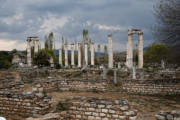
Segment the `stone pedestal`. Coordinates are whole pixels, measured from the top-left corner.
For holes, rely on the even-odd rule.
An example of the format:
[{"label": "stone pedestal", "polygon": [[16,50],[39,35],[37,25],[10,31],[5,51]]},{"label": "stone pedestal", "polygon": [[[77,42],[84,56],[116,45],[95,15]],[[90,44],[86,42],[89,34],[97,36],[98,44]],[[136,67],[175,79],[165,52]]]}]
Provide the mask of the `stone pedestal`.
[{"label": "stone pedestal", "polygon": [[141,33],[139,34],[138,45],[138,67],[139,69],[143,68],[143,33]]},{"label": "stone pedestal", "polygon": [[63,66],[62,57],[62,49],[60,47],[59,52],[59,65],[62,66]]},{"label": "stone pedestal", "polygon": [[74,60],[74,48],[75,50],[74,44],[71,44],[71,65],[74,66],[75,65]]},{"label": "stone pedestal", "polygon": [[65,67],[68,67],[69,63],[68,65],[68,44],[65,44],[64,48],[65,46]]},{"label": "stone pedestal", "polygon": [[133,66],[133,49],[132,38],[132,34],[128,34],[128,41],[126,47],[126,64],[128,68],[132,68]]},{"label": "stone pedestal", "polygon": [[112,35],[108,35],[108,66],[109,68],[113,68],[113,49],[112,46],[113,48],[112,43],[113,45],[112,40]]},{"label": "stone pedestal", "polygon": [[95,52],[94,43],[91,43],[91,64],[92,66],[96,64],[94,62]]},{"label": "stone pedestal", "polygon": [[88,44],[85,44],[85,50],[84,54],[85,58],[85,64],[87,67],[88,63]]},{"label": "stone pedestal", "polygon": [[78,67],[82,67],[81,62],[82,64],[81,59],[81,45],[82,44],[78,43]]}]

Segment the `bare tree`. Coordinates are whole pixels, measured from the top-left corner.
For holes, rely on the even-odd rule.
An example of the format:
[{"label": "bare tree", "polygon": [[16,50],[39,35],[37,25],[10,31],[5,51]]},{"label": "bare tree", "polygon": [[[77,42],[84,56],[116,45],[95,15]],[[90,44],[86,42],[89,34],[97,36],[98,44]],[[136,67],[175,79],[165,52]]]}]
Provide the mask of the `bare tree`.
[{"label": "bare tree", "polygon": [[155,37],[158,41],[162,42],[169,46],[179,45],[180,43],[180,0],[159,0],[157,4],[155,6],[155,14],[157,22],[154,33]]}]

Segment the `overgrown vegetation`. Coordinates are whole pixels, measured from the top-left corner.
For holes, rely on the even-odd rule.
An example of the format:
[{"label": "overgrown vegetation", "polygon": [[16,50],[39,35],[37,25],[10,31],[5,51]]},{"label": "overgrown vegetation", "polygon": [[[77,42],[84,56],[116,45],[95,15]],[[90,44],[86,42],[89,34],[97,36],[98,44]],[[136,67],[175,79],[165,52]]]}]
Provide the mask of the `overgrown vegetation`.
[{"label": "overgrown vegetation", "polygon": [[17,51],[16,49],[13,50],[9,52],[7,51],[0,51],[0,69],[7,69],[11,67],[12,66],[11,61],[12,63],[13,54],[18,52]]},{"label": "overgrown vegetation", "polygon": [[59,102],[56,107],[56,112],[64,111],[67,110],[67,106],[66,106],[64,101],[59,101]]}]

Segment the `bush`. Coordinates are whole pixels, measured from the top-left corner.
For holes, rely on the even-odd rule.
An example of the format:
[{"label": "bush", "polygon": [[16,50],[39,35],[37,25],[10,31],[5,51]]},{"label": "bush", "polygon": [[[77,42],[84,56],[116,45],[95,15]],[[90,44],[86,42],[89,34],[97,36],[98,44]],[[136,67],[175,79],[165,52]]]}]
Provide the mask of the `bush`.
[{"label": "bush", "polygon": [[62,101],[59,101],[59,102],[56,107],[56,112],[64,111],[67,110],[67,106],[64,105],[66,104]]},{"label": "bush", "polygon": [[114,70],[113,69],[109,69],[107,72],[107,75],[110,76],[114,76]]}]

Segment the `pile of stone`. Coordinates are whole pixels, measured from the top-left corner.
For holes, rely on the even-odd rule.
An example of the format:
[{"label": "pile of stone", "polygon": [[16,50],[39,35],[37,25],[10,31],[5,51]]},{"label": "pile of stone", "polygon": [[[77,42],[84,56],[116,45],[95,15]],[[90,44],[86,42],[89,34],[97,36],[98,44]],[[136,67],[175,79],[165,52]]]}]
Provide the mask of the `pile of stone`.
[{"label": "pile of stone", "polygon": [[156,120],[180,120],[180,110],[178,111],[176,110],[172,110],[174,111],[168,112],[160,111],[159,113],[155,115]]}]

